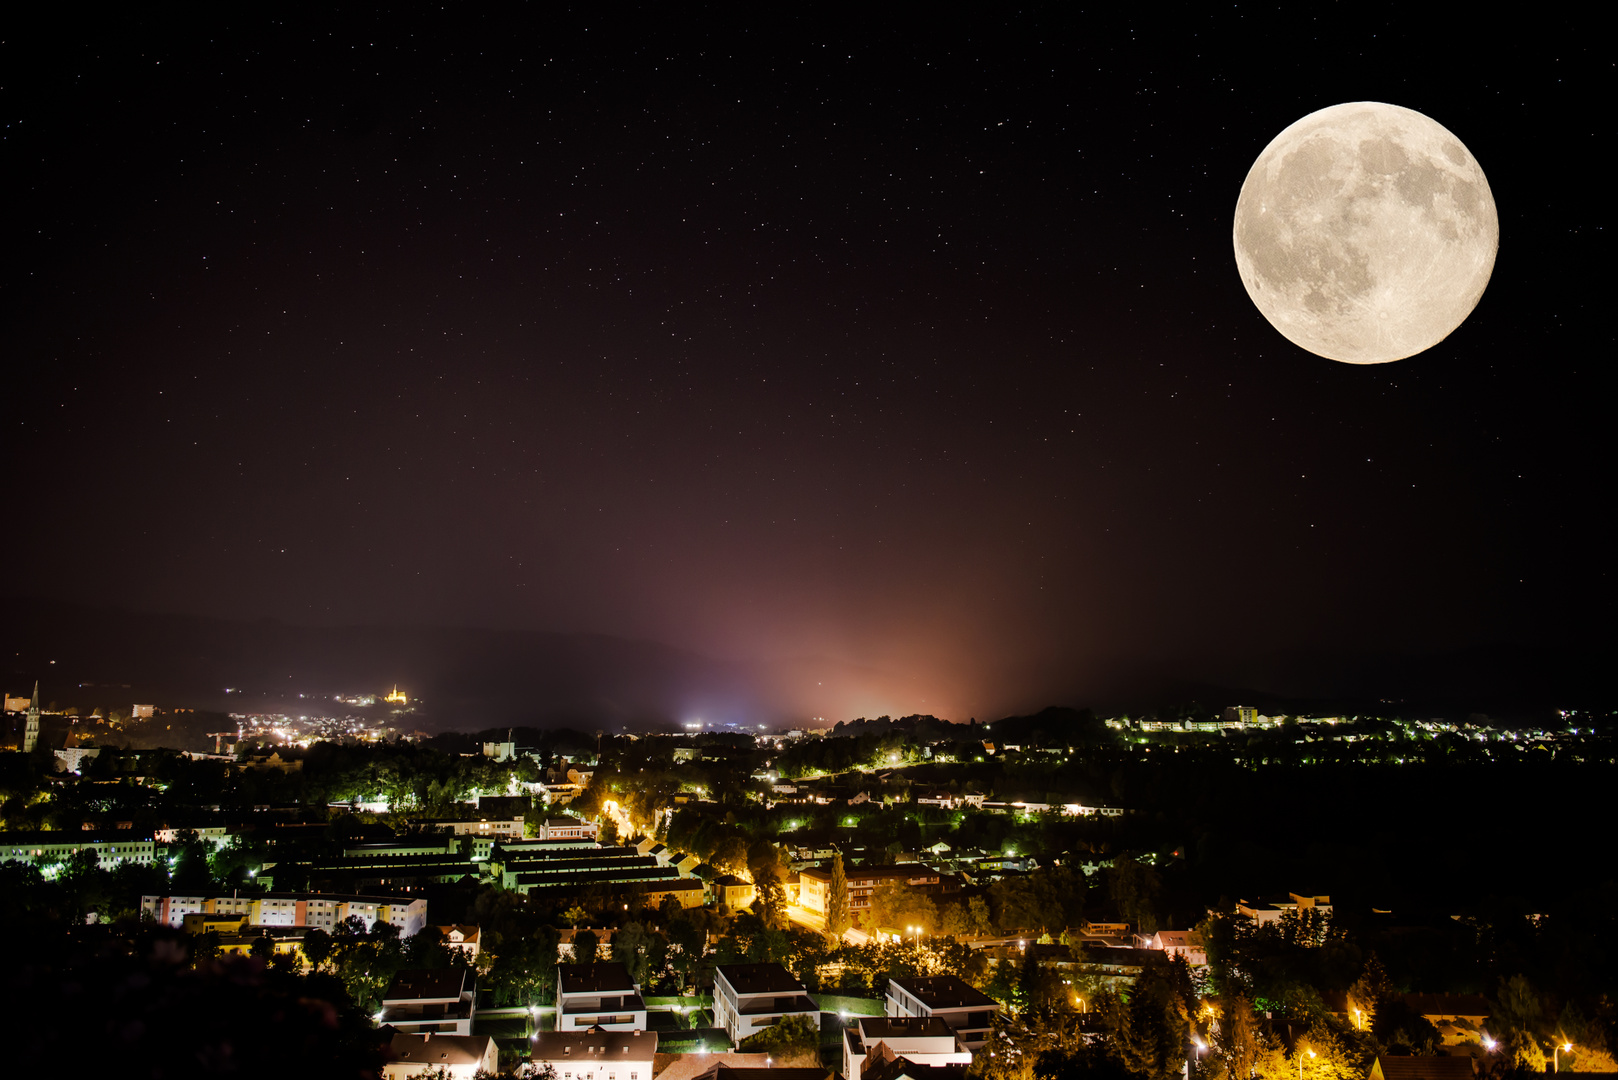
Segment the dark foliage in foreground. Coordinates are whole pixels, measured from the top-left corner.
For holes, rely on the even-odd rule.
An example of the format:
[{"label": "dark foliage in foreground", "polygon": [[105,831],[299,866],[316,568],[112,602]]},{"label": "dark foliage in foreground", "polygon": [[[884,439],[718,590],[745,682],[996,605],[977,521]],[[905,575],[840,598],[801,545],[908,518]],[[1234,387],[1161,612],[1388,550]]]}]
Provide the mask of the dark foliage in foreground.
[{"label": "dark foliage in foreground", "polygon": [[14,1075],[64,1075],[78,1068],[130,1077],[265,1077],[377,1077],[383,1058],[376,1032],[349,1006],[341,984],[330,976],[304,976],[249,958],[206,959],[191,967],[188,938],[174,931],[140,933],[132,942],[88,930],[2,975],[12,1033],[7,1072]]}]

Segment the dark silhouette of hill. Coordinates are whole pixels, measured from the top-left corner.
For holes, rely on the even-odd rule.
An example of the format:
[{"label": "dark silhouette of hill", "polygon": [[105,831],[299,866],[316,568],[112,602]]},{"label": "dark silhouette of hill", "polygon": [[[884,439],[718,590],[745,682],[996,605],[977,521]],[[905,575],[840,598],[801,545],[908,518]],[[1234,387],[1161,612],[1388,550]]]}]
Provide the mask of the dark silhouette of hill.
[{"label": "dark silhouette of hill", "polygon": [[[44,699],[65,705],[126,707],[135,700],[218,711],[313,712],[320,696],[384,691],[396,683],[425,705],[406,725],[432,730],[469,730],[517,724],[585,729],[666,726],[690,718],[799,726],[825,709],[812,695],[822,679],[878,699],[901,679],[893,673],[815,656],[763,662],[727,662],[659,643],[606,636],[454,627],[308,626],[136,612],[25,598],[7,600],[0,635],[5,691],[22,695],[40,678]],[[1093,716],[1066,708],[1036,712],[1041,701],[1090,706],[1103,715],[1180,709],[1196,703],[1211,715],[1232,704],[1254,705],[1270,713],[1527,716],[1557,708],[1612,709],[1609,651],[1595,645],[1577,649],[1496,645],[1436,654],[1301,654],[1221,660],[1160,660],[1118,664],[1104,679],[1047,673],[1033,683],[1008,690],[1000,721],[1006,741],[1023,729],[1072,728],[1072,738],[1101,737]],[[1007,731],[1008,713],[1022,713]]]},{"label": "dark silhouette of hill", "polygon": [[[663,723],[692,711],[715,718],[736,714],[756,718],[774,713],[759,691],[763,673],[753,666],[719,661],[662,645],[603,636],[438,627],[310,627],[270,621],[245,622],[91,608],[38,600],[13,600],[7,606],[13,617],[0,630],[0,645],[8,659],[6,687],[19,694],[41,677],[44,697],[64,705],[147,700],[234,711],[299,711],[300,695],[376,692],[397,684],[424,703],[422,726],[433,728],[479,727],[517,723],[584,726]],[[316,703],[304,697],[304,709],[311,712]]]}]

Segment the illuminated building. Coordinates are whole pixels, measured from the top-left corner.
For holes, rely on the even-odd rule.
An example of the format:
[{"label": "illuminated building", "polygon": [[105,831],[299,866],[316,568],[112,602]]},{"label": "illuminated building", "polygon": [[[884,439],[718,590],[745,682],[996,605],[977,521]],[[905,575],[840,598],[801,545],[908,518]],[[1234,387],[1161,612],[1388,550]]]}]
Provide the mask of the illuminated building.
[{"label": "illuminated building", "polygon": [[807,994],[806,987],[778,963],[755,963],[751,964],[722,964],[716,968],[713,994],[715,1027],[723,1028],[736,1043],[788,1016],[802,1016],[818,1031],[820,1020],[820,1007]]}]

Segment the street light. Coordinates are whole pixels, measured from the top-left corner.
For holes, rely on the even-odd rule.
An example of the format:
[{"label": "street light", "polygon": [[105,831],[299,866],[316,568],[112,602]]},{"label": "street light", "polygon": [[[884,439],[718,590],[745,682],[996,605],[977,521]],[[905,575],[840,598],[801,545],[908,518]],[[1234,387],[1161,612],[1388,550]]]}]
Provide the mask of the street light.
[{"label": "street light", "polygon": [[1487,1036],[1482,1037],[1482,1043],[1487,1052],[1491,1053],[1495,1051],[1498,1045],[1497,1040]]},{"label": "street light", "polygon": [[1559,1052],[1572,1052],[1572,1044],[1569,1042],[1565,1042],[1559,1045],[1553,1046],[1553,1072],[1559,1073]]},{"label": "street light", "polygon": [[[1303,1074],[1303,1059],[1302,1055],[1298,1055],[1299,1065],[1299,1078],[1302,1080]],[[1311,1049],[1306,1051],[1310,1058],[1314,1058],[1318,1055]]]}]

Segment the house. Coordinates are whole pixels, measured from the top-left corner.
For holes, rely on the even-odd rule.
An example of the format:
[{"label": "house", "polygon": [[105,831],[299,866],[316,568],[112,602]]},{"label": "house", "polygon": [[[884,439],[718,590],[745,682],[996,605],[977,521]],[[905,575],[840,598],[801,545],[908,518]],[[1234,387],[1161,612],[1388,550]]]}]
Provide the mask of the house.
[{"label": "house", "polygon": [[1129,934],[1130,924],[1126,922],[1104,922],[1086,921],[1080,928],[1082,933],[1087,936],[1122,938]]},{"label": "house", "polygon": [[[910,863],[898,866],[872,866],[845,868],[850,913],[860,913],[869,909],[876,890],[883,885],[892,883],[907,886],[926,895],[937,897],[959,892],[959,879],[954,874],[945,874],[922,863]],[[809,867],[801,870],[799,903],[806,909],[822,915],[826,914],[832,874],[828,868]]]},{"label": "house", "polygon": [[673,866],[681,877],[690,877],[702,863],[696,855],[688,853],[680,853],[673,856],[667,864]]},{"label": "house", "polygon": [[1240,900],[1237,904],[1237,911],[1261,925],[1279,921],[1287,912],[1300,913],[1310,911],[1329,917],[1332,911],[1330,896],[1289,893],[1286,898],[1263,901]]},{"label": "house", "polygon": [[717,879],[713,883],[716,898],[724,905],[733,911],[738,911],[752,904],[756,896],[755,885],[734,875],[726,875]]},{"label": "house", "polygon": [[720,1062],[696,1076],[695,1080],[834,1080],[831,1071],[821,1067],[743,1067],[733,1066]]},{"label": "house", "polygon": [[404,1080],[440,1070],[453,1080],[471,1080],[480,1074],[495,1075],[498,1071],[498,1048],[490,1036],[452,1035],[395,1031],[388,1048],[388,1060],[382,1071],[383,1080]]},{"label": "house", "polygon": [[897,979],[889,978],[886,999],[887,1017],[935,1017],[945,1020],[967,1050],[981,1049],[1001,1005],[954,974]]},{"label": "house", "polygon": [[400,1032],[419,1034],[431,1033],[470,1036],[475,1008],[476,974],[468,969],[447,968],[428,970],[402,970],[394,976],[383,996],[380,1022]]},{"label": "house", "polygon": [[574,816],[547,817],[540,825],[539,838],[544,841],[567,840],[583,840],[596,841],[600,829],[595,823],[587,822]]},{"label": "house", "polygon": [[253,954],[255,947],[262,948],[262,940],[268,939],[270,951],[276,955],[299,956],[308,927],[256,926],[248,924],[243,916],[213,917],[202,915],[187,915],[184,928],[193,935],[213,931],[217,936],[217,947],[220,954],[248,956]]},{"label": "house", "polygon": [[1445,1047],[1481,1043],[1483,1037],[1483,1026],[1490,1017],[1492,1010],[1488,1000],[1480,995],[1454,995],[1406,994],[1403,999],[1409,1008],[1432,1024],[1441,1036],[1442,1043]]},{"label": "house", "polygon": [[913,1062],[903,1056],[892,1056],[885,1045],[879,1045],[868,1058],[861,1072],[862,1080],[967,1080],[967,1065],[957,1064],[925,1064]]},{"label": "house", "polygon": [[1476,1075],[1475,1059],[1467,1055],[1451,1056],[1414,1056],[1378,1055],[1367,1076],[1367,1080],[1473,1080]]},{"label": "house", "polygon": [[667,897],[673,896],[683,908],[701,907],[705,904],[707,897],[707,887],[702,881],[690,879],[676,879],[645,884],[645,902],[648,907],[658,908]]},{"label": "house", "polygon": [[141,914],[157,924],[180,927],[188,914],[244,917],[253,926],[298,926],[323,929],[329,933],[350,918],[357,918],[368,932],[378,921],[397,926],[401,937],[413,936],[425,925],[427,902],[424,897],[399,897],[328,893],[269,892],[261,896],[203,896],[179,897],[146,895],[141,898]]},{"label": "house", "polygon": [[599,962],[562,964],[557,968],[557,1032],[570,1032],[598,1028],[608,1031],[645,1031],[648,1027],[646,1006],[638,986],[631,979],[623,963]]},{"label": "house", "polygon": [[49,877],[53,875],[55,866],[66,862],[81,851],[92,851],[96,856],[98,868],[109,871],[127,863],[148,866],[153,864],[156,855],[154,837],[122,830],[102,831],[20,831],[0,833],[0,863],[15,861],[31,863]]},{"label": "house", "polygon": [[695,1080],[698,1076],[712,1071],[718,1065],[722,1064],[732,1068],[767,1068],[770,1063],[770,1054],[732,1051],[720,1051],[712,1053],[659,1053],[654,1061],[656,1073],[655,1080]]},{"label": "house", "polygon": [[876,1017],[860,1016],[843,1033],[843,1080],[861,1080],[861,1071],[869,1054],[877,1057],[902,1056],[919,1065],[971,1064],[973,1054],[963,1046],[954,1030],[941,1017]]},{"label": "house", "polygon": [[463,952],[469,961],[475,959],[480,952],[480,933],[478,925],[467,925],[455,924],[436,927],[443,939],[443,943],[446,948]]},{"label": "house", "polygon": [[643,1030],[624,1032],[593,1027],[585,1030],[542,1032],[535,1035],[530,1059],[534,1070],[553,1069],[557,1080],[652,1080],[659,1035]]},{"label": "house", "polygon": [[521,840],[524,835],[525,820],[521,815],[510,818],[481,818],[468,820],[456,819],[414,819],[413,824],[423,829],[444,830],[457,837],[468,836],[490,840]]},{"label": "house", "polygon": [[820,1007],[807,995],[806,987],[780,965],[772,963],[718,965],[715,972],[714,991],[714,1024],[726,1031],[735,1044],[788,1016],[804,1016],[818,1031],[820,1018]]},{"label": "house", "polygon": [[1059,945],[1027,945],[1024,950],[1037,956],[1042,966],[1052,967],[1068,976],[1087,979],[1097,988],[1117,992],[1130,986],[1151,966],[1166,963],[1169,958],[1162,950],[1127,947],[1089,947],[1089,943],[1081,939],[1079,950]]},{"label": "house", "polygon": [[239,771],[278,771],[283,773],[300,772],[304,763],[302,759],[284,760],[276,749],[267,754],[259,753],[251,753],[232,766]]},{"label": "house", "polygon": [[188,826],[179,826],[165,825],[154,830],[153,839],[157,845],[172,845],[179,842],[186,834],[194,834],[196,839],[208,842],[216,849],[227,845],[231,840],[233,833],[229,826],[200,824]]},{"label": "house", "polygon": [[1195,967],[1207,965],[1206,948],[1200,935],[1194,930],[1171,931],[1163,930],[1146,937],[1145,947],[1162,951],[1170,957],[1184,959],[1188,965]]}]

